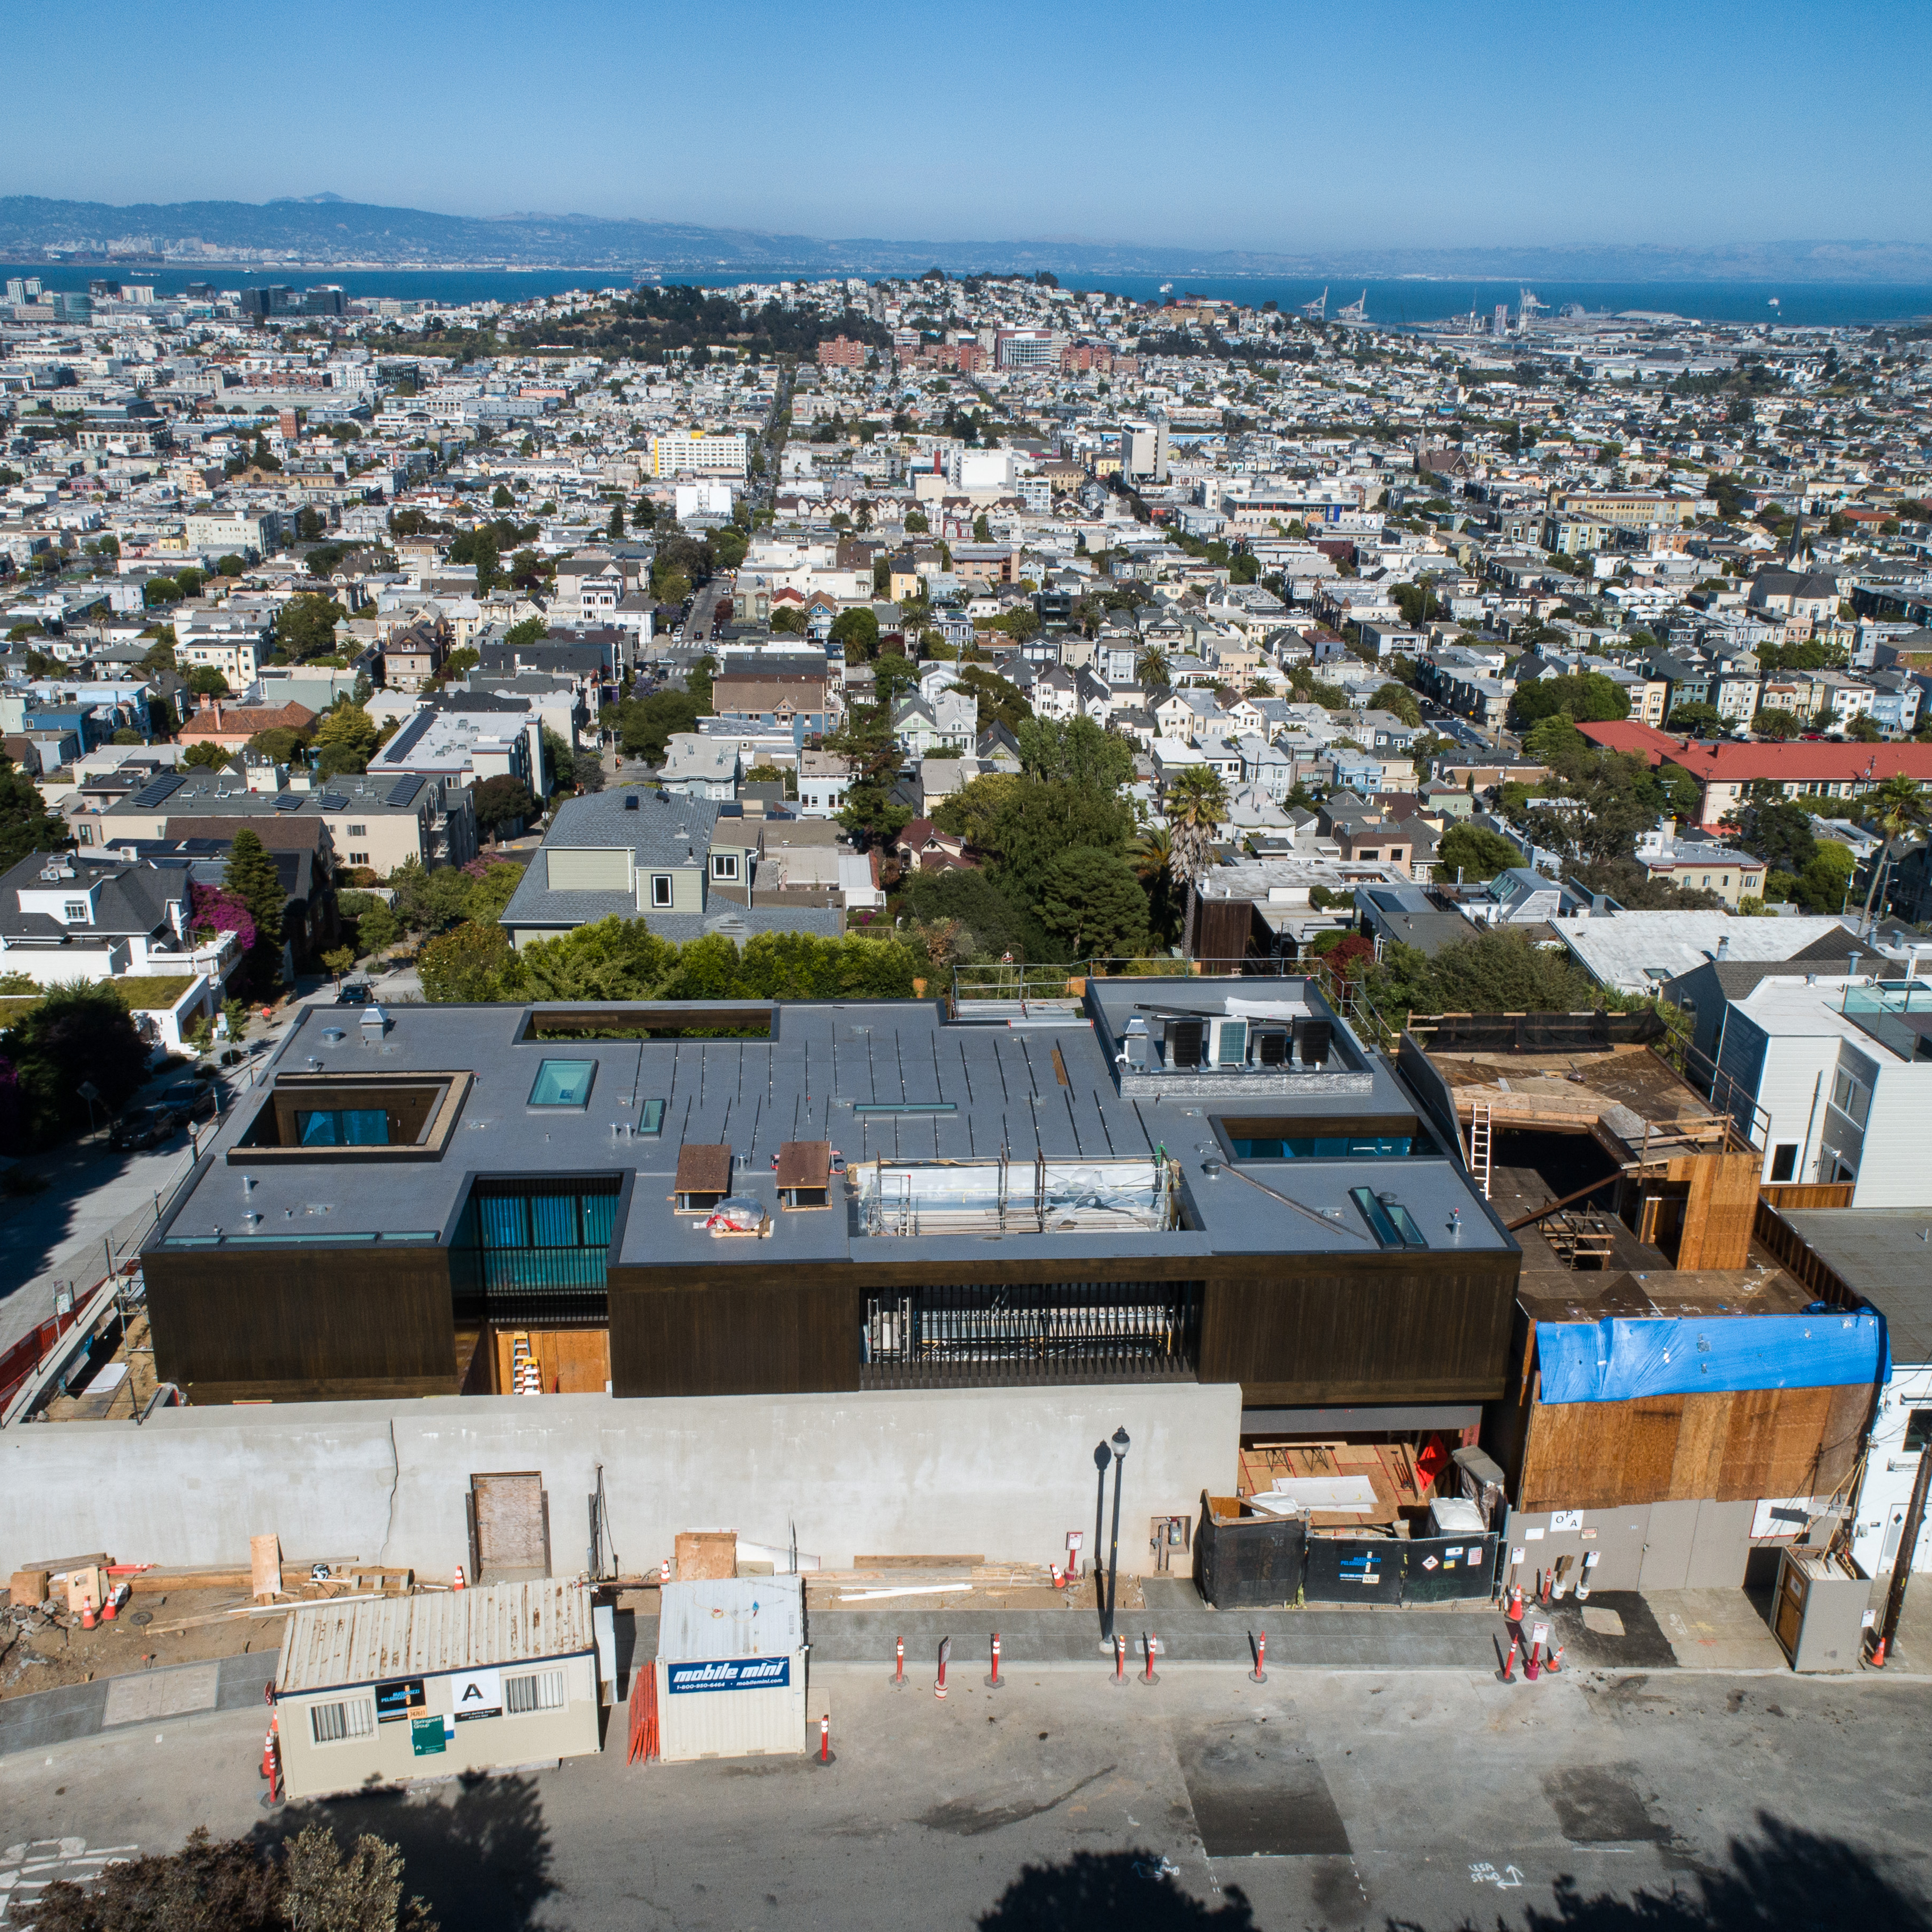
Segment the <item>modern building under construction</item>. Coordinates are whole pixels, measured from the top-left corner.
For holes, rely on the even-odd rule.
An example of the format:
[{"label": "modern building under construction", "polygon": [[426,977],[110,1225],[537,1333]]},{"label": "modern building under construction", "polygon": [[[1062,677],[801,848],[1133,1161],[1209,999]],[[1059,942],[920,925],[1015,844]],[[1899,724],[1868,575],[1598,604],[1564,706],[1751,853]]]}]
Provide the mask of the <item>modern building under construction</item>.
[{"label": "modern building under construction", "polygon": [[1697,1588],[1764,1579],[1780,1544],[1826,1533],[1844,1517],[1884,1370],[1884,1322],[1846,1293],[1828,1296],[1793,1258],[1776,1207],[1839,1205],[1838,1190],[1761,1186],[1765,1152],[1734,1095],[1712,1100],[1672,1062],[1679,1051],[1655,1012],[1457,1016],[1412,1018],[1398,1060],[1444,1128],[1457,1135],[1474,1179],[1524,1251],[1504,1398],[1486,1407],[1482,1438],[1516,1505],[1509,1539],[1525,1570],[1591,1575],[1601,1589]]},{"label": "modern building under construction", "polygon": [[1465,1432],[1503,1391],[1520,1251],[1472,1182],[1453,1135],[1305,980],[1096,980],[1056,1000],[681,1004],[397,1008],[346,1023],[329,1009],[302,1012],[258,1086],[213,1140],[143,1255],[158,1368],[192,1402],[606,1390],[614,1397],[986,1388],[1167,1379],[1236,1384],[1259,1432],[1291,1419],[1337,1438],[1361,1411],[1410,1435]]}]

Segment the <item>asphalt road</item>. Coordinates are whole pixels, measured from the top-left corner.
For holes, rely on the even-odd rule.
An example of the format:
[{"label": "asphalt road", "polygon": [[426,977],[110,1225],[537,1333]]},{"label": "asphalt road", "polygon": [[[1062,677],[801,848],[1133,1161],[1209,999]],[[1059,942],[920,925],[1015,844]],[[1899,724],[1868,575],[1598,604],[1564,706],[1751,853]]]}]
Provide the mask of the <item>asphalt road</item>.
[{"label": "asphalt road", "polygon": [[802,1924],[856,1928],[1073,1927],[1264,1928],[1500,1926],[1677,1932],[1715,1926],[1924,1928],[1929,1817],[1924,1740],[1932,1686],[1767,1676],[1564,1676],[1506,1688],[1480,1674],[1273,1673],[1262,1688],[1233,1670],[1170,1666],[1153,1690],[1070,1669],[1018,1674],[998,1693],[982,1687],[982,1666],[953,1670],[950,1699],[935,1701],[928,1664],[898,1694],[877,1670],[838,1666],[814,1672],[808,1708],[832,1714],[834,1764],[790,1760],[627,1767],[620,1709],[603,1756],[555,1769],[268,1813],[259,1799],[260,1711],[223,1712],[0,1759],[0,1811],[8,1820],[0,1898],[55,1870],[96,1871],[102,1855],[173,1846],[197,1822],[218,1834],[286,1833],[314,1815],[396,1840],[446,1927],[483,1932],[529,1926],[729,1931]]}]

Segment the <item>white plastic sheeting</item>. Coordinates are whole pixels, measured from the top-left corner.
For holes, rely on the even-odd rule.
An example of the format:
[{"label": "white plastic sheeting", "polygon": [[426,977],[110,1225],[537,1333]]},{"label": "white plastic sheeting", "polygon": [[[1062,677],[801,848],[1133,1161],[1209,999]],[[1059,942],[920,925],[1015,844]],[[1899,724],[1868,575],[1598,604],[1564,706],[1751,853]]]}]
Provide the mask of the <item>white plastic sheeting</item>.
[{"label": "white plastic sheeting", "polygon": [[1144,1160],[1100,1162],[1026,1161],[920,1164],[874,1162],[854,1168],[862,1222],[868,1234],[912,1234],[972,1224],[1034,1223],[1046,1228],[1126,1224],[1151,1229],[1171,1226],[1169,1176],[1163,1163]]}]

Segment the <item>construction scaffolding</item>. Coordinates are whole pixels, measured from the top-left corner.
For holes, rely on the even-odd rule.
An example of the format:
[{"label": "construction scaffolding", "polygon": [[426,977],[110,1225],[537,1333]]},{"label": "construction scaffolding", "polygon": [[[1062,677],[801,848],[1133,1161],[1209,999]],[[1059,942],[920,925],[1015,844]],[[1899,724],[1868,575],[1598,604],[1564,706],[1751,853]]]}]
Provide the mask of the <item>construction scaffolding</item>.
[{"label": "construction scaffolding", "polygon": [[1000,1156],[984,1160],[898,1162],[880,1156],[854,1170],[860,1228],[867,1236],[904,1236],[1118,1231],[1126,1228],[1164,1233],[1180,1226],[1178,1167],[1164,1157],[1138,1160],[1049,1160],[1037,1152],[1030,1160]]}]

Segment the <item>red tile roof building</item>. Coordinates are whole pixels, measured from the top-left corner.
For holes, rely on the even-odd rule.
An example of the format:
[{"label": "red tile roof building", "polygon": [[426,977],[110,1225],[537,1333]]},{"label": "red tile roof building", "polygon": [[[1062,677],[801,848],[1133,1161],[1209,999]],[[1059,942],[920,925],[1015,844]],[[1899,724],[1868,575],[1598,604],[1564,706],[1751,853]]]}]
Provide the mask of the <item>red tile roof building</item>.
[{"label": "red tile roof building", "polygon": [[1750,786],[1762,782],[1777,784],[1787,799],[1851,800],[1879,788],[1894,776],[1908,776],[1922,790],[1932,791],[1932,746],[1907,742],[1877,743],[1803,740],[1765,742],[1703,742],[1681,737],[1624,721],[1579,725],[1586,738],[1608,749],[1643,753],[1653,766],[1666,762],[1688,772],[1702,788],[1697,823],[1711,830],[1743,803]]}]

